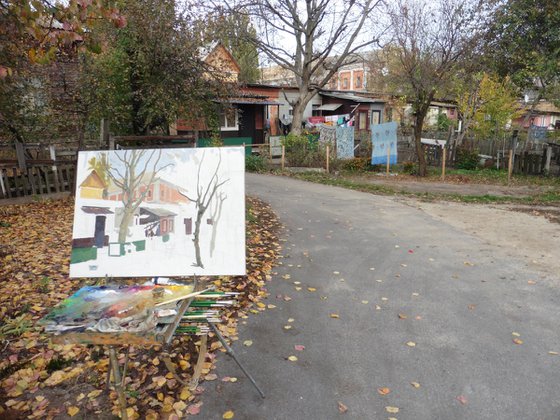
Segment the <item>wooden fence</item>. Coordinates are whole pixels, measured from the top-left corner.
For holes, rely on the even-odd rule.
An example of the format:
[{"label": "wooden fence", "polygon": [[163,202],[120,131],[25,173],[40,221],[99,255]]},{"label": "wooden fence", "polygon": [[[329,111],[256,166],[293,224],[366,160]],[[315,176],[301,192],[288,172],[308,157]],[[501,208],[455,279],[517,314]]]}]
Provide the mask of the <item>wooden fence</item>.
[{"label": "wooden fence", "polygon": [[39,162],[27,161],[27,168],[23,170],[18,167],[17,162],[12,162],[0,163],[0,199],[39,195],[66,192],[73,192],[75,187],[75,180],[76,166],[75,162]]}]

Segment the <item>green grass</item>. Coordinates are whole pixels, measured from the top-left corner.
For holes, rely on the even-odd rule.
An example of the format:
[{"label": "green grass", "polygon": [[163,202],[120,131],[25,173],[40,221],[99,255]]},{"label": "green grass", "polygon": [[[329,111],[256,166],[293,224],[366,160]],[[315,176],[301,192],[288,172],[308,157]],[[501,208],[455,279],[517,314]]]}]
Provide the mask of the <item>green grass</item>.
[{"label": "green grass", "polygon": [[520,197],[489,195],[469,195],[427,192],[412,192],[404,191],[396,187],[372,184],[335,176],[323,173],[307,172],[302,173],[290,173],[289,176],[295,178],[311,182],[335,186],[365,192],[382,195],[399,195],[412,197],[427,201],[435,201],[439,200],[468,203],[477,203],[486,204],[499,203],[534,204],[560,204],[560,191],[548,192],[524,197]]}]

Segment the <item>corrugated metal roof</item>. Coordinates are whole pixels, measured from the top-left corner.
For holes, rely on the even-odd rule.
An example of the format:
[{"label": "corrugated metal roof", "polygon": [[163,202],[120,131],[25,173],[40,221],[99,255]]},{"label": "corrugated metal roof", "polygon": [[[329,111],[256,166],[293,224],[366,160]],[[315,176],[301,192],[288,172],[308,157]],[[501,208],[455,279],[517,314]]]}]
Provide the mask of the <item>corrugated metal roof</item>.
[{"label": "corrugated metal roof", "polygon": [[385,103],[385,101],[380,99],[375,99],[361,96],[354,94],[334,93],[320,92],[320,95],[338,99],[347,100],[352,101],[358,103]]},{"label": "corrugated metal roof", "polygon": [[112,211],[107,208],[102,207],[86,206],[82,206],[81,209],[84,213],[91,214],[101,215],[104,214],[114,214]]},{"label": "corrugated metal roof", "polygon": [[329,111],[333,111],[339,108],[343,104],[324,104],[314,109],[318,110]]}]

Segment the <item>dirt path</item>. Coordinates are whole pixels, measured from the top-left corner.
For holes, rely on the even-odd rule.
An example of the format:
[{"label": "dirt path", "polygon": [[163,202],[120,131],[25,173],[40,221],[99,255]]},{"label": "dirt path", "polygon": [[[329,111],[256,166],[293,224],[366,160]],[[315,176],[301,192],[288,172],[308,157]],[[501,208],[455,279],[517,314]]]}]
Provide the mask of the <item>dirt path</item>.
[{"label": "dirt path", "polygon": [[[388,186],[397,190],[415,193],[431,193],[448,194],[471,195],[487,195],[517,197],[526,197],[554,190],[554,187],[533,185],[517,186],[510,186],[490,184],[464,183],[455,183],[424,181],[415,181],[407,179],[403,180],[396,177],[387,177],[379,175],[375,177],[371,176],[365,177],[351,177],[357,181],[378,185]],[[460,178],[455,177],[455,182],[460,182]]]},{"label": "dirt path", "polygon": [[420,202],[415,199],[398,199],[422,210],[434,218],[465,231],[481,239],[498,252],[522,261],[525,266],[543,273],[547,277],[557,278],[560,271],[560,224],[552,222],[545,217],[550,214],[550,209],[542,211],[535,208],[507,205],[480,205],[445,202]]}]

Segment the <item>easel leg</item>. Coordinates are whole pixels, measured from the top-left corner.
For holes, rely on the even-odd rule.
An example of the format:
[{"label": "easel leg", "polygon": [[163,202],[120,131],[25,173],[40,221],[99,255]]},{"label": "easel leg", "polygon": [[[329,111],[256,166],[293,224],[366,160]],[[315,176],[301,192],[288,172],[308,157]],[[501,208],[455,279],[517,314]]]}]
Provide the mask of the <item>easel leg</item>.
[{"label": "easel leg", "polygon": [[125,396],[122,382],[120,369],[116,352],[114,347],[110,345],[109,350],[110,363],[113,374],[114,383],[116,392],[117,392],[121,414],[121,418],[124,420],[128,420],[126,402],[126,398]]},{"label": "easel leg", "polygon": [[226,350],[226,352],[237,364],[259,393],[262,398],[265,398],[265,394],[262,391],[258,386],[253,378],[239,361],[236,356],[231,347],[227,344],[225,340],[217,328],[213,323],[208,323]]},{"label": "easel leg", "polygon": [[201,342],[197,362],[193,374],[193,376],[190,382],[190,389],[193,390],[197,388],[205,360],[207,352],[207,335],[203,335],[201,338]]}]

